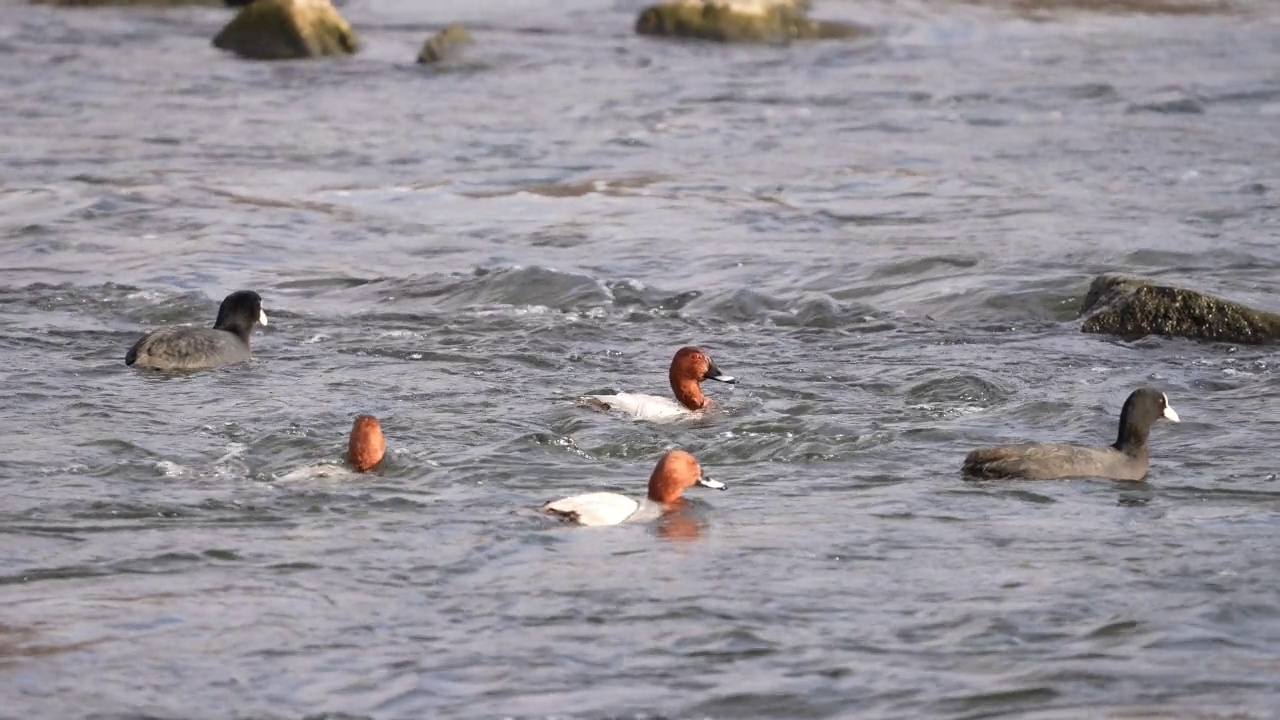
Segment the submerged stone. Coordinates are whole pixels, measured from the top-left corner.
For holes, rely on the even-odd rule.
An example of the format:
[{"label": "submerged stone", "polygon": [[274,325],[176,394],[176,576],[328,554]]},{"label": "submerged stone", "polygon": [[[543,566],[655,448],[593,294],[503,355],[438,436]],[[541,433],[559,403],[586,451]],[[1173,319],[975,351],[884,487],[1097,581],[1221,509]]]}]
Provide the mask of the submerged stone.
[{"label": "submerged stone", "polygon": [[212,41],[215,46],[247,58],[265,60],[306,58],[350,54],[358,51],[358,42],[350,26],[329,0],[257,0],[245,7]]},{"label": "submerged stone", "polygon": [[438,62],[455,53],[463,46],[469,44],[474,40],[462,25],[453,24],[446,27],[429,38],[425,43],[417,58],[417,64],[428,64]]},{"label": "submerged stone", "polygon": [[1116,335],[1130,340],[1153,334],[1202,340],[1248,344],[1260,344],[1280,341],[1280,314],[1255,309],[1238,303],[1195,291],[1166,285],[1159,285],[1146,280],[1118,275],[1104,274],[1094,280],[1080,310],[1083,332]]},{"label": "submerged stone", "polygon": [[690,38],[726,42],[763,42],[776,43],[796,40],[841,39],[861,36],[871,33],[868,27],[850,23],[815,20],[807,16],[807,0],[676,0],[648,7],[640,13],[635,28],[637,34]]}]

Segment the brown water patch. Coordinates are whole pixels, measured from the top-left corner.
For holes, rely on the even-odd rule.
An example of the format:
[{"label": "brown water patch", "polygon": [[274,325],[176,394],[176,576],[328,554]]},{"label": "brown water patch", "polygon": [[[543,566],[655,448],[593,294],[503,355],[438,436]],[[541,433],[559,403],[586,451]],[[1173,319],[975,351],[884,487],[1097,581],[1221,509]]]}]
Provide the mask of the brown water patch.
[{"label": "brown water patch", "polygon": [[89,642],[74,643],[61,645],[41,644],[35,642],[39,635],[35,628],[0,625],[0,670],[11,668],[28,658],[46,657],[87,647],[93,644]]},{"label": "brown water patch", "polygon": [[633,191],[668,179],[659,175],[642,175],[629,178],[587,180],[570,183],[538,183],[493,191],[477,191],[460,193],[464,196],[474,198],[484,198],[501,197],[524,193],[556,198],[579,197],[594,193],[618,197],[635,195]]}]

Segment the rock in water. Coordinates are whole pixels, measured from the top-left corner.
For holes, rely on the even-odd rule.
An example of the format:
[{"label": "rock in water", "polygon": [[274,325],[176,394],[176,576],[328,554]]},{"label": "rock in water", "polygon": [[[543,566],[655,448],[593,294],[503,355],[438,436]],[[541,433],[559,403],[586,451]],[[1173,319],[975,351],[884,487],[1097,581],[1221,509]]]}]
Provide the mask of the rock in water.
[{"label": "rock in water", "polygon": [[1146,280],[1104,273],[1094,280],[1081,308],[1082,332],[1108,334],[1133,339],[1149,335],[1173,336],[1201,340],[1250,344],[1259,344],[1280,341],[1280,314],[1254,309],[1241,304],[1191,290],[1165,285],[1158,285]]},{"label": "rock in water", "polygon": [[358,42],[349,24],[340,15],[329,0],[257,0],[244,8],[212,41],[215,46],[247,58],[264,60],[305,58],[354,53],[358,48]]},{"label": "rock in water", "polygon": [[424,64],[439,62],[447,56],[455,53],[459,48],[472,42],[472,36],[460,25],[455,24],[448,26],[428,39],[417,58],[417,63]]},{"label": "rock in water", "polygon": [[852,38],[869,34],[871,29],[857,24],[814,20],[807,17],[808,0],[676,0],[645,8],[638,17],[635,29],[638,34],[692,38],[725,42],[787,42],[795,40]]}]

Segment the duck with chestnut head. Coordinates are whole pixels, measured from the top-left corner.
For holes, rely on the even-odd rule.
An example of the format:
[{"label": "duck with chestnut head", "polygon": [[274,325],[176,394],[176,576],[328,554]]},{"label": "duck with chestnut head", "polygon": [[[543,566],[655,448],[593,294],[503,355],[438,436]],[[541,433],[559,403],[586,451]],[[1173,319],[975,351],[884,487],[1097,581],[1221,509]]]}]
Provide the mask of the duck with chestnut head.
[{"label": "duck with chestnut head", "polygon": [[609,395],[588,395],[579,399],[582,404],[601,410],[619,412],[636,420],[667,421],[695,418],[708,409],[712,402],[702,392],[701,383],[707,379],[729,384],[737,384],[737,379],[722,372],[706,351],[697,347],[688,346],[680,349],[672,359],[669,370],[669,381],[675,399],[655,395],[628,393],[620,393]]},{"label": "duck with chestnut head", "polygon": [[669,451],[659,460],[651,475],[646,497],[639,500],[617,493],[601,492],[577,495],[546,503],[539,511],[581,526],[603,526],[656,519],[669,511],[679,508],[684,502],[682,495],[685,490],[697,486],[725,490],[725,485],[704,475],[698,461],[688,452],[679,449]]}]

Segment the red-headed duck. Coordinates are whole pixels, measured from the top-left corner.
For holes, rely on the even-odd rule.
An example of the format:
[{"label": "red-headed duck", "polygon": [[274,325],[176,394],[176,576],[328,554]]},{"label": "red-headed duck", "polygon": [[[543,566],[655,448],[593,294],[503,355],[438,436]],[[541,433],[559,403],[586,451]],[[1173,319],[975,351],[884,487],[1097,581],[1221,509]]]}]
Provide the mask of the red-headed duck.
[{"label": "red-headed duck", "polygon": [[577,495],[546,503],[540,508],[541,512],[584,526],[599,526],[614,525],[629,521],[651,520],[661,516],[664,512],[678,507],[683,503],[682,494],[684,490],[698,485],[719,490],[727,489],[724,484],[703,475],[701,467],[692,455],[682,450],[670,450],[659,460],[650,478],[647,496],[640,501],[620,494],[603,492]]},{"label": "red-headed duck", "polygon": [[347,461],[356,472],[367,472],[381,461],[385,452],[385,438],[381,430],[379,421],[373,415],[360,415],[354,421],[349,439]]},{"label": "red-headed duck", "polygon": [[669,380],[675,399],[652,395],[625,393],[585,396],[580,400],[589,406],[604,410],[616,410],[641,420],[675,420],[693,416],[709,407],[710,401],[701,391],[701,382],[707,379],[732,384],[738,381],[733,377],[723,373],[705,351],[697,347],[686,346],[678,350],[672,360],[669,371]]},{"label": "red-headed duck", "polygon": [[356,474],[370,471],[381,462],[385,454],[386,442],[378,420],[372,415],[362,414],[355,418],[349,437],[345,463],[326,462],[297,468],[278,477],[280,481],[312,480],[321,478],[352,479]]}]

